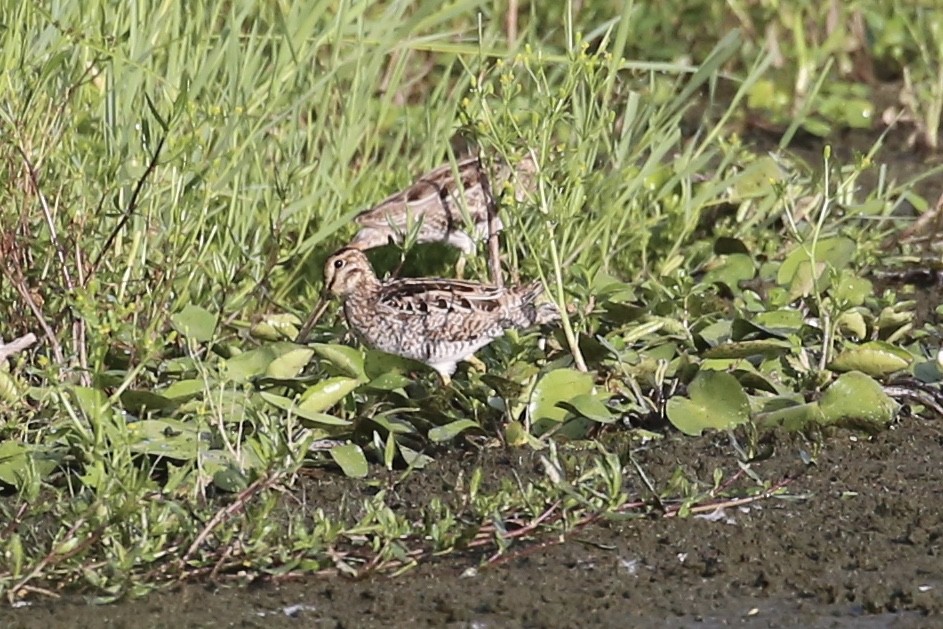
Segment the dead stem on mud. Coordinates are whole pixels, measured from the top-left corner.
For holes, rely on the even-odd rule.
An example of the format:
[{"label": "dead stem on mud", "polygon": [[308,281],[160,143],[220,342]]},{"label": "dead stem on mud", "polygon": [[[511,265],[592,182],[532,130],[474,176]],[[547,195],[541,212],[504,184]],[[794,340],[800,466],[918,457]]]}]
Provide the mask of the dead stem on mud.
[{"label": "dead stem on mud", "polygon": [[[645,500],[630,501],[612,512],[597,512],[585,515],[562,530],[554,525],[561,525],[567,516],[562,500],[557,500],[533,520],[521,514],[513,514],[502,521],[501,527],[493,523],[481,525],[467,544],[438,551],[417,547],[401,551],[400,558],[384,561],[383,554],[391,548],[390,543],[371,553],[333,548],[327,552],[334,567],[311,572],[289,571],[279,575],[255,576],[275,583],[319,576],[345,576],[359,580],[376,573],[397,574],[416,566],[421,560],[444,556],[455,551],[483,550],[498,545],[497,537],[504,541],[523,541],[533,537],[534,543],[512,554],[500,549],[483,562],[486,567],[496,566],[564,542],[569,534],[610,517],[633,515],[641,517],[652,513],[653,503]],[[711,512],[721,509],[747,505],[780,495],[798,476],[788,476],[756,495],[730,499],[714,500],[691,506],[681,501],[675,501],[664,509],[661,518],[675,518],[683,512],[691,515]],[[230,545],[213,552],[218,558],[212,567],[188,568],[180,564],[179,581],[208,577],[217,580],[246,580],[248,571]],[[239,500],[220,512],[228,514],[244,504],[245,500]],[[207,526],[207,531],[227,516],[221,515]],[[540,535],[556,535],[553,539],[536,540]],[[227,573],[227,567],[236,571]],[[199,542],[207,536],[201,534]],[[406,544],[402,539],[396,543]],[[731,478],[731,483],[739,474]]]}]

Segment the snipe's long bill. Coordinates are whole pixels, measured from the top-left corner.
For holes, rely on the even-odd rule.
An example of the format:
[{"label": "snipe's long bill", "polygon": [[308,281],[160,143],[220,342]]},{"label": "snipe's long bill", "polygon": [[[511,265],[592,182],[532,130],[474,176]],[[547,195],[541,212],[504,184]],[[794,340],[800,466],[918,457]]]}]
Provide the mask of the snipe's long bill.
[{"label": "snipe's long bill", "polygon": [[330,303],[330,300],[322,294],[309,317],[305,322],[299,332],[294,342],[298,344],[305,343],[311,331],[323,315]]}]

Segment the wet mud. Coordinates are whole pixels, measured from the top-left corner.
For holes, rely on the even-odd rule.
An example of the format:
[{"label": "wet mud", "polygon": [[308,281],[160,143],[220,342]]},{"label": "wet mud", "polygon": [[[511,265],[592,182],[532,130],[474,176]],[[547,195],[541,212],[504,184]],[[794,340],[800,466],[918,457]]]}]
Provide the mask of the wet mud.
[{"label": "wet mud", "polygon": [[[768,438],[775,455],[754,466],[764,479],[798,476],[788,487],[788,498],[773,498],[702,517],[672,518],[646,517],[595,524],[568,535],[565,541],[512,546],[510,554],[488,565],[487,554],[448,556],[396,577],[377,575],[357,582],[340,577],[249,587],[192,584],[117,605],[90,606],[82,598],[35,602],[20,609],[0,611],[0,627],[340,627],[383,626],[510,627],[649,626],[706,627],[734,625],[752,627],[929,627],[943,624],[943,421],[906,418],[890,430],[870,438],[842,431],[827,436],[820,450],[798,435],[774,434]],[[657,486],[664,486],[677,468],[706,482],[714,469],[735,466],[735,454],[725,434],[692,439],[673,436],[637,453],[638,462]],[[443,494],[459,476],[485,464],[489,482],[498,482],[513,467],[525,475],[537,473],[531,458],[513,451],[495,450],[441,457],[430,470],[412,476],[398,494],[403,510]],[[357,492],[355,483],[311,477],[303,482],[309,505]],[[816,462],[807,466],[801,455],[812,451]],[[637,480],[628,490],[642,490]]]}]

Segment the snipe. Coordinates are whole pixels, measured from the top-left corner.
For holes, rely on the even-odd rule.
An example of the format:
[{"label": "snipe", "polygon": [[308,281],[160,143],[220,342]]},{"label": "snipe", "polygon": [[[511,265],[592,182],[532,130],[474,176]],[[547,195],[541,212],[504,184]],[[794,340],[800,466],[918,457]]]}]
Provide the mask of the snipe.
[{"label": "snipe", "polygon": [[349,327],[367,346],[423,362],[436,370],[446,384],[460,361],[472,359],[474,353],[501,336],[509,329],[522,329],[559,320],[559,314],[555,306],[549,302],[536,303],[543,289],[539,282],[518,286],[498,287],[467,281],[432,278],[403,278],[379,281],[365,256],[358,248],[346,247],[329,257],[325,267],[325,291],[343,300],[343,310]]},{"label": "snipe", "polygon": [[[391,243],[402,243],[410,228],[416,228],[416,242],[443,242],[461,250],[463,254],[458,263],[457,274],[463,276],[464,256],[476,252],[476,241],[490,236],[488,244],[488,264],[491,281],[497,288],[503,285],[497,235],[503,228],[495,201],[495,192],[510,182],[517,200],[522,203],[534,188],[536,161],[531,151],[513,167],[503,160],[496,161],[494,177],[489,178],[478,155],[457,160],[454,170],[451,164],[444,164],[425,174],[404,191],[397,192],[375,206],[359,214],[355,219],[360,228],[348,247],[365,250]],[[315,308],[296,337],[296,342],[304,342],[328,304],[322,300]],[[467,232],[466,215],[472,228],[471,235]]]},{"label": "snipe", "polygon": [[[457,161],[454,171],[452,164],[444,164],[421,176],[408,188],[390,196],[375,206],[359,214],[355,219],[360,228],[349,246],[364,250],[391,243],[401,243],[413,226],[417,231],[417,243],[443,242],[459,249],[466,255],[475,254],[477,242],[501,231],[503,227],[495,202],[495,192],[511,179],[515,187],[515,194],[521,201],[525,192],[532,189],[536,162],[528,155],[513,168],[503,161],[496,165],[493,182],[488,176],[479,156],[467,157]],[[489,269],[492,282],[501,285],[500,262],[497,258],[498,251],[493,247],[489,254]]]}]

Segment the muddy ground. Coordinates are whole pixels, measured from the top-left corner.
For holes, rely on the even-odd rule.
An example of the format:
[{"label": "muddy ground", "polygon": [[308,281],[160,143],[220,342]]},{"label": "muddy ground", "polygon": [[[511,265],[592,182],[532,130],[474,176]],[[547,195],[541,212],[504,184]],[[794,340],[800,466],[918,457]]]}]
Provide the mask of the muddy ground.
[{"label": "muddy ground", "polygon": [[[768,499],[745,508],[727,509],[721,518],[645,518],[591,526],[574,533],[564,544],[514,548],[514,558],[467,577],[467,568],[479,566],[484,555],[445,558],[398,577],[378,576],[360,582],[336,578],[248,588],[194,585],[111,606],[89,606],[81,599],[50,602],[37,601],[24,608],[0,611],[0,627],[306,627],[413,626],[502,627],[652,626],[707,627],[733,625],[752,627],[943,627],[943,421],[905,418],[891,430],[870,438],[845,432],[829,435],[813,466],[804,466],[799,451],[813,452],[809,443],[795,436],[770,435],[775,455],[755,466],[762,477],[772,480],[799,473],[788,489],[797,499]],[[706,482],[714,468],[736,469],[735,454],[725,435],[698,438],[670,437],[636,453],[641,467],[662,487],[678,466]],[[494,482],[515,468],[528,475],[536,473],[533,460],[513,451],[495,449],[479,454],[468,452],[441,457],[432,468],[412,476],[397,494],[404,510],[444,491],[462,472],[484,462]],[[368,495],[363,483],[349,483],[326,474],[304,480],[308,503],[334,500],[340,493]],[[630,487],[640,491],[638,479],[627,478]]]}]

